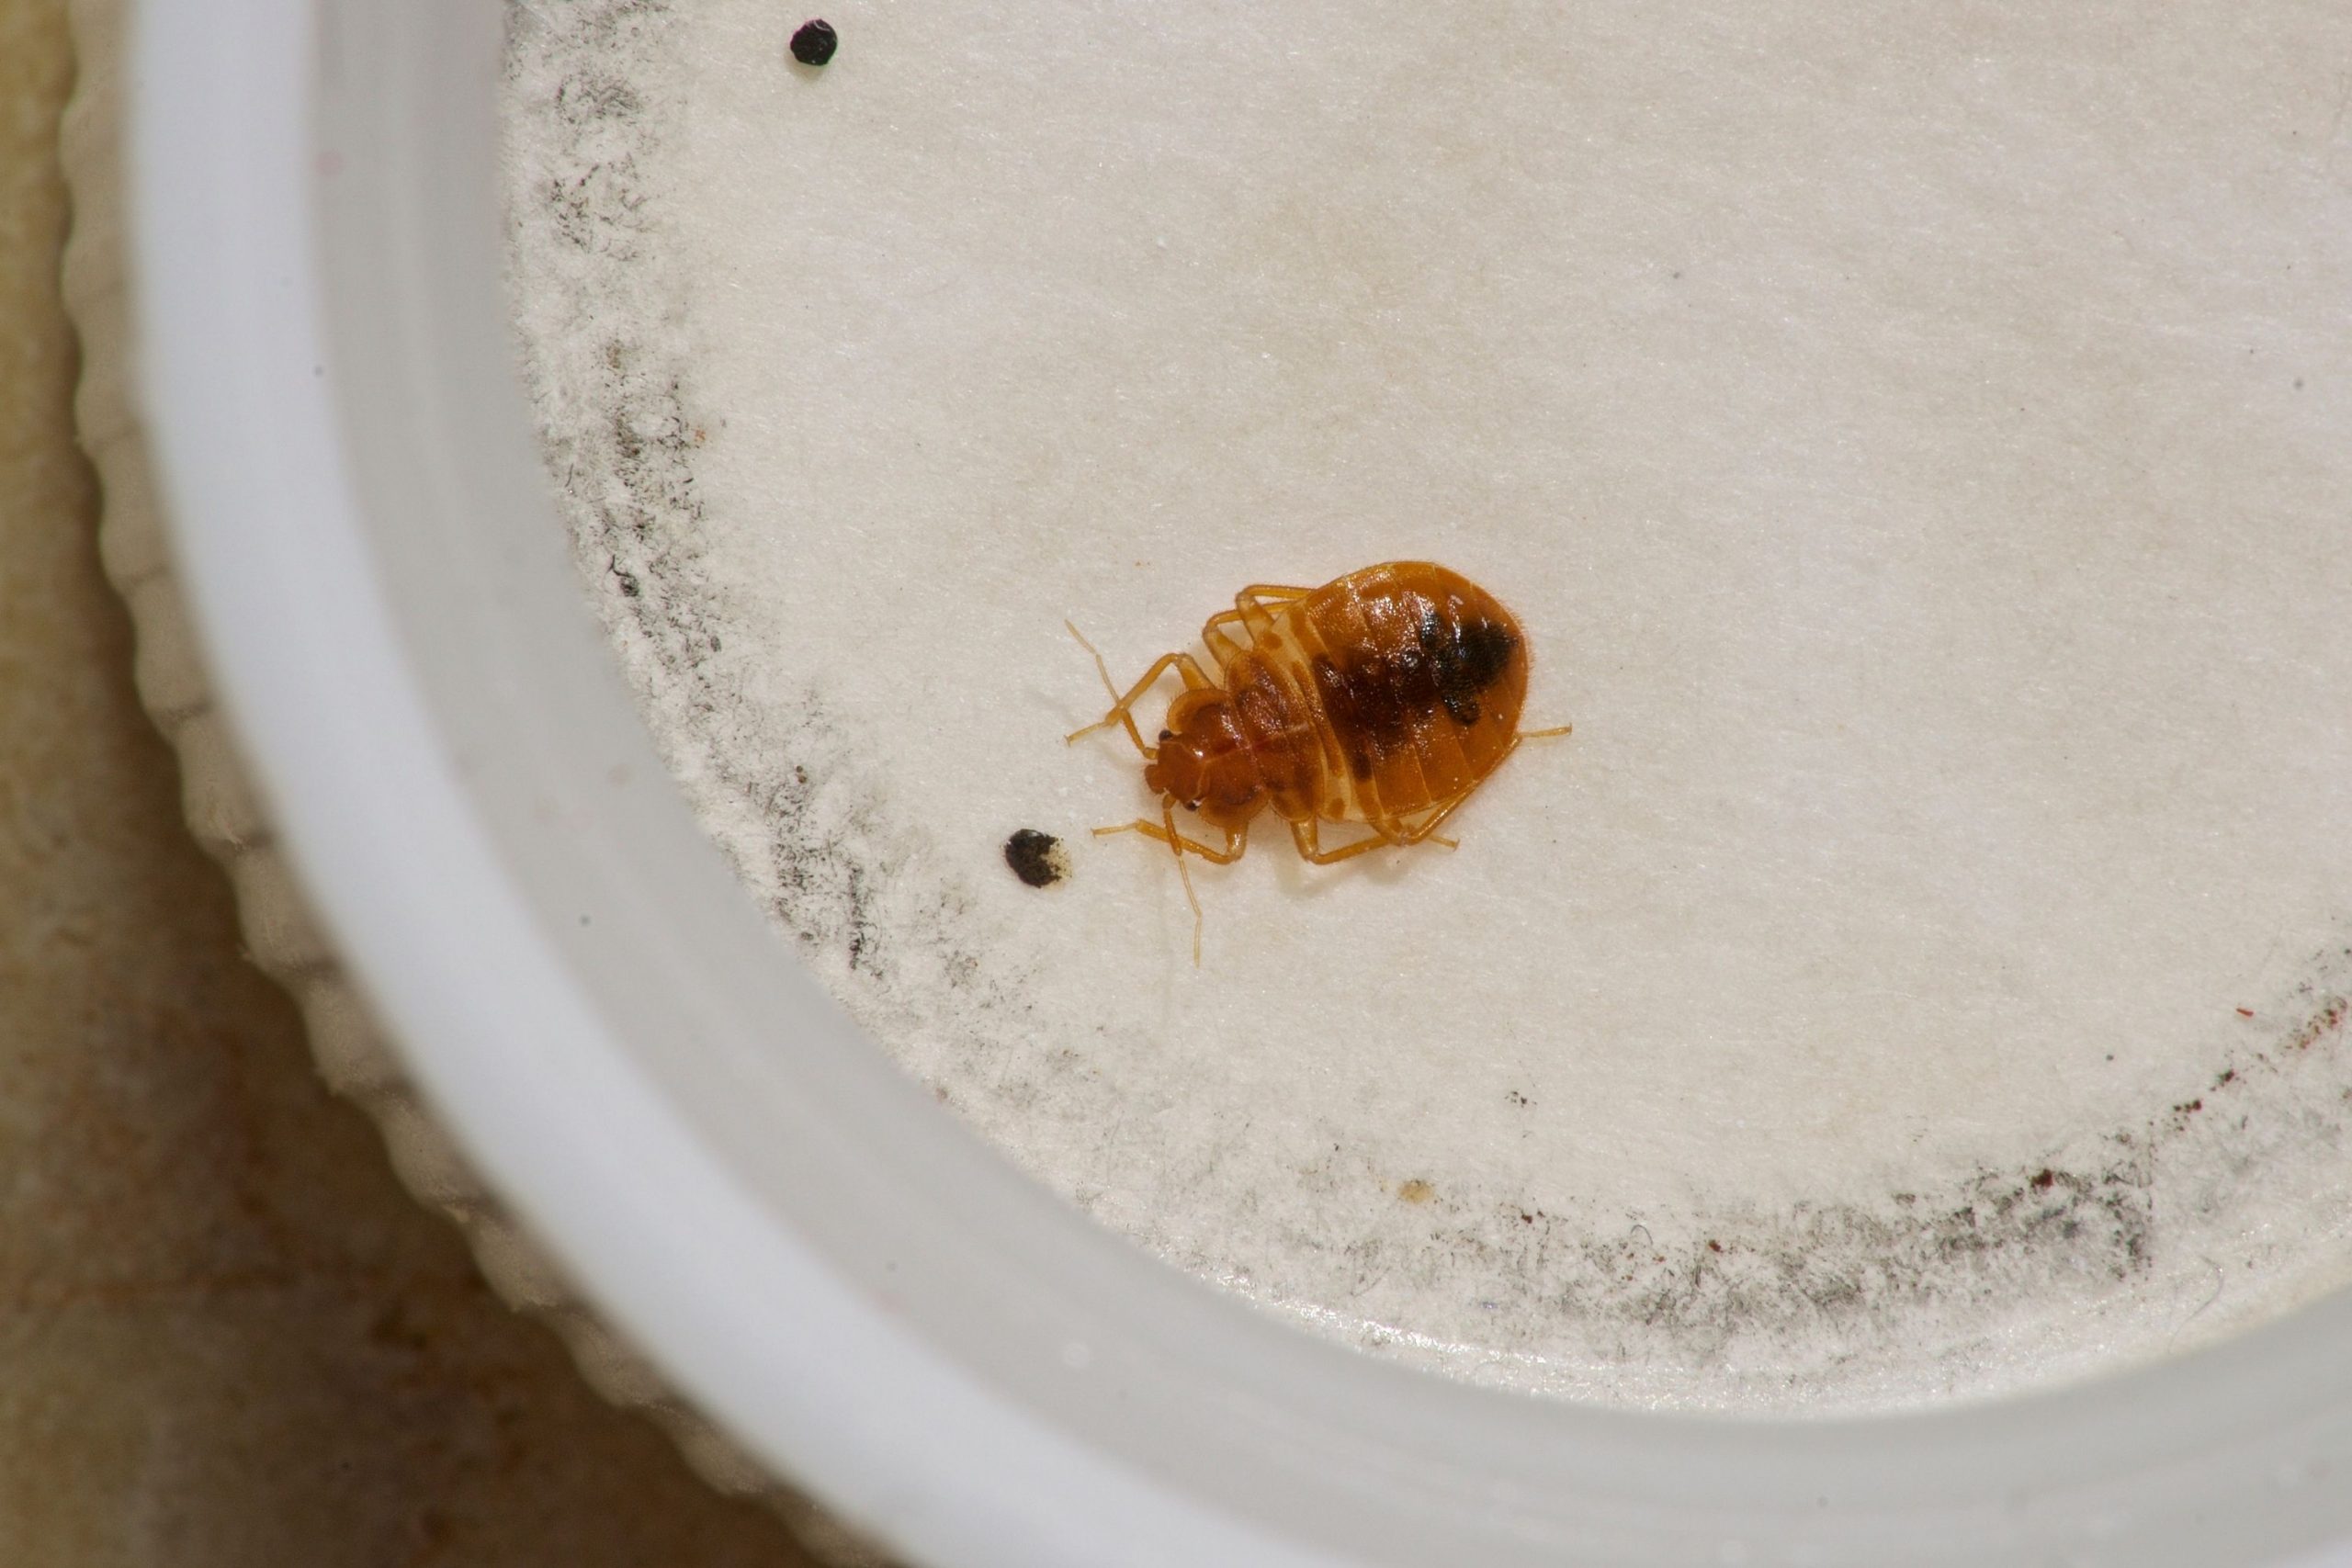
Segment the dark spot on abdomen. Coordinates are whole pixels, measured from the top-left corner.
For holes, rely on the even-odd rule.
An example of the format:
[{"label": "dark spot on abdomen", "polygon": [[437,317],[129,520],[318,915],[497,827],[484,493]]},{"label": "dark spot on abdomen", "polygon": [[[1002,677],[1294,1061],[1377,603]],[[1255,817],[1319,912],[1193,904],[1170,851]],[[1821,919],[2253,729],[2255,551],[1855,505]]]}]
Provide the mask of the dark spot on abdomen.
[{"label": "dark spot on abdomen", "polygon": [[1366,677],[1366,661],[1351,660],[1344,671],[1330,657],[1317,655],[1310,666],[1327,722],[1341,745],[1351,774],[1358,780],[1368,779],[1388,749],[1407,732],[1407,716],[1393,683]]},{"label": "dark spot on abdomen", "polygon": [[1476,723],[1480,711],[1476,698],[1501,679],[1518,651],[1519,638],[1510,627],[1484,618],[1448,616],[1433,605],[1423,614],[1419,629],[1419,648],[1432,672],[1434,682],[1449,714],[1464,726]]}]

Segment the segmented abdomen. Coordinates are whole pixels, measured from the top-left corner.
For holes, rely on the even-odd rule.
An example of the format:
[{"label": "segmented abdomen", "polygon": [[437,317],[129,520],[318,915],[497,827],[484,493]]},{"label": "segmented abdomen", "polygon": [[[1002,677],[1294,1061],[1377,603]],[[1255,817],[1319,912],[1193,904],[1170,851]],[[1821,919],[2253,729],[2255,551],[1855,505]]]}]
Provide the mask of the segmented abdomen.
[{"label": "segmented abdomen", "polygon": [[1321,745],[1324,779],[1314,814],[1328,819],[1393,822],[1456,798],[1481,782],[1510,750],[1523,700],[1528,667],[1523,637],[1511,615],[1476,584],[1431,562],[1379,565],[1340,578],[1300,600],[1279,617],[1272,645],[1259,651],[1278,665],[1316,710],[1309,721]]}]

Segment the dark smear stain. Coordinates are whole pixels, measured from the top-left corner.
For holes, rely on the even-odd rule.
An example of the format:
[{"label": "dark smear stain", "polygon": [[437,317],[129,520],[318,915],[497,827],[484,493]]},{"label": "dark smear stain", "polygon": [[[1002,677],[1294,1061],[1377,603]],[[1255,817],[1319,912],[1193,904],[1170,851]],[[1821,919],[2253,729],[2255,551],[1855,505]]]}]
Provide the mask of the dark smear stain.
[{"label": "dark smear stain", "polygon": [[559,87],[555,100],[556,111],[568,123],[578,127],[607,119],[627,119],[641,113],[643,103],[634,87],[618,76],[591,71],[569,79]]},{"label": "dark smear stain", "polygon": [[[704,588],[703,505],[694,459],[725,421],[695,405],[678,356],[623,323],[596,353],[592,400],[615,411],[605,422],[540,432],[547,465],[582,516],[573,525],[583,564],[600,563],[613,585],[606,621],[617,641],[636,646],[672,684],[650,694],[695,732],[707,735],[727,711],[731,694],[709,663],[723,643]],[[554,105],[573,139],[549,160],[557,171],[540,188],[545,217],[555,237],[616,265],[627,265],[659,225],[643,161],[657,144],[656,108],[621,78],[618,66],[656,29],[670,25],[672,7],[659,0],[605,0],[568,13],[564,24],[585,49],[554,93]],[[877,976],[890,965],[898,931],[881,918],[880,904],[899,880],[857,815],[837,822],[807,768],[795,763],[780,778],[760,774],[714,745],[699,759],[718,793],[751,804],[773,829],[765,874],[778,890],[771,909],[803,943],[834,952],[854,971]],[[924,965],[960,987],[978,970],[978,959],[961,950],[923,953]],[[842,750],[843,728],[811,705],[805,739],[815,754]]]},{"label": "dark smear stain", "polygon": [[1011,835],[1002,846],[1007,864],[1023,883],[1032,887],[1044,888],[1063,880],[1068,875],[1068,863],[1059,839],[1034,829],[1021,829]]},{"label": "dark smear stain", "polygon": [[2324,1035],[2343,1028],[2347,1011],[2346,998],[2335,996],[2319,1010],[2287,1043],[2290,1048],[2300,1051],[2307,1049]]},{"label": "dark smear stain", "polygon": [[[2150,1125],[2115,1129],[2068,1165],[2038,1162],[2008,1171],[1986,1169],[1934,1191],[1896,1191],[1875,1202],[1800,1203],[1771,1209],[1736,1205],[1691,1213],[1693,1240],[1659,1247],[1641,1223],[1613,1232],[1600,1213],[1547,1213],[1510,1193],[1440,1195],[1441,1232],[1396,1238],[1324,1220],[1283,1238],[1295,1250],[1322,1253],[1365,1303],[1364,1338],[1377,1342],[1392,1304],[1377,1298],[1384,1280],[1409,1277],[1424,1288],[1455,1276],[1475,1292],[1487,1323],[1498,1310],[1616,1344],[1601,1359],[1705,1369],[1734,1355],[1753,1367],[1763,1345],[1815,1344],[1828,1332],[1843,1346],[1831,1361],[1850,1361],[1868,1342],[1901,1335],[1911,1314],[1973,1300],[1993,1306],[2016,1298],[2021,1270],[2109,1280],[2109,1289],[2129,1290],[2160,1255],[2156,1176],[2170,1146],[2210,1121],[2162,1114]],[[2292,1069],[2314,1043],[2352,1022],[2352,1002],[2329,977],[2352,973],[2352,946],[2316,953],[2317,976],[2298,988],[2300,1024],[2252,1058],[2228,1066],[2200,1100],[2204,1109],[2243,1122],[2241,1096]],[[1302,1172],[1302,1194],[1343,1201],[1352,1184],[1329,1159]],[[1962,1341],[1936,1351],[1906,1339],[1905,1354],[1961,1353]],[[1540,1349],[1545,1331],[1535,1325],[1524,1346]]]},{"label": "dark smear stain", "polygon": [[851,971],[876,967],[870,956],[880,939],[881,931],[874,914],[874,900],[870,884],[870,873],[863,863],[852,863],[846,869],[848,903],[847,960]]},{"label": "dark smear stain", "polygon": [[[2223,1068],[2207,1090],[2142,1128],[2117,1128],[2098,1140],[2105,1153],[2071,1166],[2040,1163],[2006,1171],[1984,1169],[1938,1192],[1894,1191],[1880,1201],[1716,1209],[1691,1214],[1698,1237],[1677,1247],[1655,1248],[1645,1224],[1610,1235],[1592,1214],[1564,1218],[1517,1201],[1441,1201],[1453,1267],[1505,1306],[1615,1328],[1622,1359],[1669,1357],[1695,1369],[1721,1363],[1736,1340],[1751,1346],[1784,1334],[1813,1340],[1833,1324],[1853,1354],[1853,1335],[1878,1333],[1913,1310],[1947,1308],[1954,1300],[2002,1301],[2016,1296],[2021,1269],[2045,1269],[2125,1284],[2146,1274],[2157,1251],[2156,1175],[2167,1149],[2200,1124],[2200,1112],[2235,1111],[2253,1085],[2292,1068],[2316,1043],[2352,1023],[2352,997],[2310,980],[2298,987],[2303,1021],[2252,1057]],[[1427,1281],[1444,1263],[1381,1235],[1340,1233],[1329,1245],[1344,1256],[1363,1292],[1398,1271]],[[2323,975],[2346,972],[2352,946],[2315,954]],[[1329,1181],[1329,1163],[1305,1173],[1310,1193]],[[1312,1247],[1313,1236],[1290,1235],[1293,1247]]]}]

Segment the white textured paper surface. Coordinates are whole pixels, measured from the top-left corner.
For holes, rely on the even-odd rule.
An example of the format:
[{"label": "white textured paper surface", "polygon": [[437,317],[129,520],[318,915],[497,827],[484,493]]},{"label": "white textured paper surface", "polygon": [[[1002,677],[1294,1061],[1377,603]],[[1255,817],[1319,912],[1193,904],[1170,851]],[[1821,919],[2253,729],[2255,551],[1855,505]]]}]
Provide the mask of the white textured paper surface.
[{"label": "white textured paper surface", "polygon": [[[2352,12],[2335,4],[1834,6],[877,5],[831,14],[842,52],[821,74],[788,63],[779,12],[752,1],[516,3],[510,102],[517,318],[551,458],[591,584],[678,775],[755,892],[889,1051],[1045,1180],[1161,1254],[1339,1334],[1487,1379],[1593,1398],[1758,1408],[1895,1403],[1994,1390],[2165,1352],[2334,1285],[2352,1257],[2352,1066],[2342,1024],[2352,964]],[[1523,750],[1456,819],[1463,847],[1305,868],[1275,833],[1233,869],[1201,869],[1205,965],[1166,855],[1085,832],[1148,804],[1123,740],[1059,741],[1103,704],[1068,615],[1131,675],[1252,581],[1313,582],[1391,558],[1437,558],[1482,581],[1522,618],[1536,658],[1528,723],[1576,722],[1572,740]],[[1041,894],[1006,874],[998,846],[1022,826],[1070,840],[1075,877]]]}]

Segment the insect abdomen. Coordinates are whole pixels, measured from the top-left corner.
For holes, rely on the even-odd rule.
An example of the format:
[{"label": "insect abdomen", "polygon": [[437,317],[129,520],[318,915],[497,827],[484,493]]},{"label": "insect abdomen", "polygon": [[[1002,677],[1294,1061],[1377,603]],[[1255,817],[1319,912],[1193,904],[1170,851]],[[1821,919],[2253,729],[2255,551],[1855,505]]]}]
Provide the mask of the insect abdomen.
[{"label": "insect abdomen", "polygon": [[1313,816],[1323,793],[1324,768],[1317,731],[1317,712],[1311,700],[1300,692],[1295,673],[1287,673],[1274,659],[1246,652],[1236,658],[1225,671],[1238,722],[1254,758],[1261,782],[1277,814],[1293,821]]},{"label": "insect abdomen", "polygon": [[1523,637],[1509,611],[1466,579],[1434,564],[1408,562],[1373,567],[1337,580],[1300,601],[1283,619],[1305,669],[1301,682],[1317,704],[1327,766],[1323,816],[1341,819],[1389,822],[1454,799],[1476,785],[1510,751],[1523,699],[1528,669]]}]

